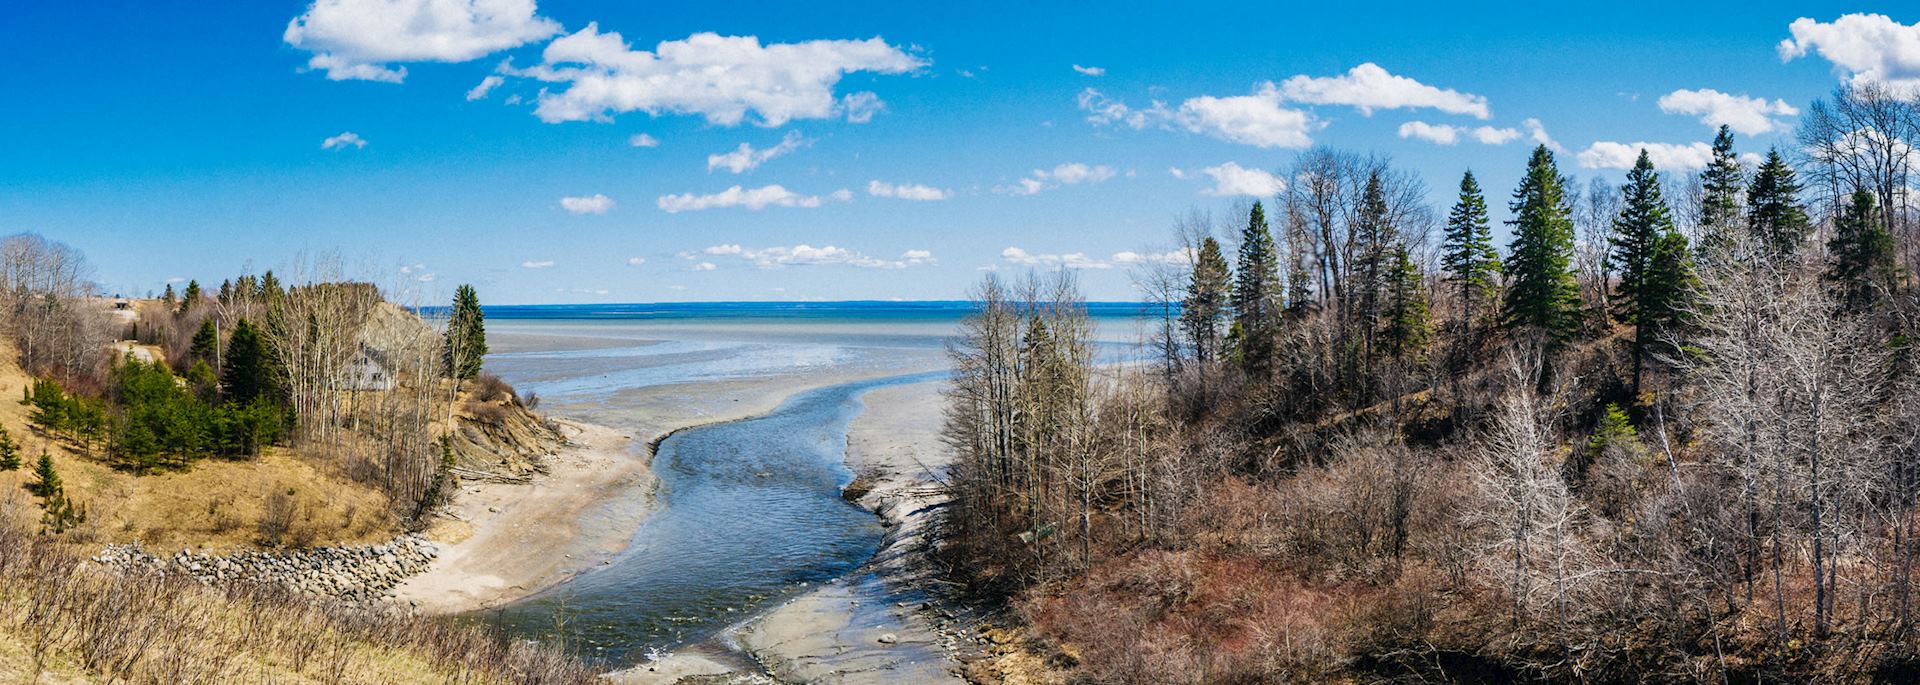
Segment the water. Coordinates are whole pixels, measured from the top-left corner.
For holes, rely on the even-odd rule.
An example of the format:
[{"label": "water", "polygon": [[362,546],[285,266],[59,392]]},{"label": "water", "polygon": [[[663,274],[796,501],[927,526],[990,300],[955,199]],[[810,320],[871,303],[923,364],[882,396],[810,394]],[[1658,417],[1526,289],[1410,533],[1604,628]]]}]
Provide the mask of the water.
[{"label": "water", "polygon": [[661,442],[654,467],[660,481],[661,505],[632,538],[629,548],[607,566],[513,605],[494,618],[521,635],[552,632],[555,615],[565,617],[568,641],[583,653],[623,663],[651,646],[668,647],[708,637],[772,603],[854,570],[874,553],[884,532],[875,516],[841,500],[840,491],[854,477],[843,465],[847,424],[860,410],[859,396],[873,387],[941,378],[937,372],[843,384],[798,394],[766,416],[681,431]]},{"label": "water", "polygon": [[[853,477],[843,464],[848,423],[861,411],[860,395],[878,386],[943,378],[944,346],[970,309],[966,302],[857,303],[752,303],[495,307],[486,309],[494,350],[486,366],[525,392],[539,393],[546,413],[647,433],[642,416],[668,416],[674,425],[685,425],[738,408],[730,394],[768,392],[751,385],[719,385],[789,379],[868,378],[794,394],[765,416],[686,429],[662,440],[652,468],[659,481],[657,506],[611,563],[477,619],[498,623],[515,634],[546,638],[558,635],[581,654],[616,664],[633,663],[653,647],[669,649],[710,638],[789,597],[846,575],[872,556],[884,533],[876,517],[841,500],[840,490]],[[1089,306],[1103,361],[1127,361],[1139,356],[1142,305],[1106,302]],[[862,586],[878,582],[863,576],[847,579]]]}]

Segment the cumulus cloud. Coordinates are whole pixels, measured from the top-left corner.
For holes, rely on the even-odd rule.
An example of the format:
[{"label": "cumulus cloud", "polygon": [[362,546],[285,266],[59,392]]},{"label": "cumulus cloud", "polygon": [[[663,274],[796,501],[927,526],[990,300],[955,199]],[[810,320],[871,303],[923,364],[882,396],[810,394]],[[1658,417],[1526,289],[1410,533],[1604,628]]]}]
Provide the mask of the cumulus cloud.
[{"label": "cumulus cloud", "polygon": [[561,198],[560,203],[563,209],[570,213],[578,215],[589,214],[599,215],[604,214],[615,206],[615,202],[603,194],[595,194],[590,196],[570,196]]},{"label": "cumulus cloud", "polygon": [[754,149],[749,143],[743,142],[734,150],[726,153],[708,155],[707,167],[709,174],[717,168],[723,168],[735,174],[739,174],[756,168],[765,162],[812,144],[813,141],[806,139],[797,131],[789,131],[783,138],[781,142],[772,147],[761,149]]},{"label": "cumulus cloud", "polygon": [[1637,142],[1627,144],[1599,140],[1577,155],[1578,162],[1583,168],[1598,169],[1631,169],[1636,162],[1639,151],[1646,150],[1652,163],[1657,169],[1670,170],[1698,170],[1708,165],[1712,159],[1712,148],[1705,141],[1682,145],[1678,144]]},{"label": "cumulus cloud", "polygon": [[952,191],[919,184],[901,184],[897,185],[879,180],[872,180],[867,187],[867,191],[870,196],[922,201],[932,201],[945,200],[952,197]]},{"label": "cumulus cloud", "polygon": [[1120,265],[1152,264],[1189,265],[1194,262],[1196,255],[1190,248],[1182,248],[1160,253],[1149,252],[1145,253],[1126,251],[1114,253],[1111,258],[1112,263]]},{"label": "cumulus cloud", "polygon": [[1540,120],[1536,118],[1529,118],[1522,121],[1522,126],[1526,131],[1530,141],[1539,145],[1543,145],[1555,151],[1560,151],[1564,149],[1548,134]]},{"label": "cumulus cloud", "polygon": [[551,260],[529,260],[521,262],[521,267],[525,269],[543,269],[555,266],[555,262]]},{"label": "cumulus cloud", "polygon": [[1176,109],[1156,100],[1147,108],[1136,108],[1112,99],[1095,89],[1087,88],[1076,97],[1079,108],[1088,113],[1087,120],[1096,125],[1119,125],[1138,130],[1151,126],[1183,130],[1232,142],[1266,148],[1303,148],[1312,144],[1310,133],[1321,125],[1309,112],[1284,107],[1280,93],[1272,83],[1266,83],[1251,95],[1222,97],[1202,96],[1187,99]]},{"label": "cumulus cloud", "polygon": [[1512,128],[1498,128],[1491,126],[1482,126],[1469,128],[1443,124],[1433,124],[1421,121],[1409,121],[1399,126],[1398,133],[1402,139],[1416,138],[1440,145],[1456,145],[1463,135],[1485,145],[1501,145],[1516,140],[1523,135],[1519,130]]},{"label": "cumulus cloud", "polygon": [[535,115],[548,122],[608,119],[614,114],[636,111],[701,115],[711,124],[734,127],[753,115],[757,124],[774,128],[795,119],[821,119],[842,116],[855,123],[870,119],[882,106],[878,96],[864,91],[837,98],[834,91],[842,77],[852,73],[902,74],[922,69],[928,62],[877,37],[864,40],[821,40],[763,45],[757,37],[697,33],[685,39],[661,42],[651,51],[632,49],[616,31],[603,33],[592,23],[583,29],[550,42],[544,50],[542,63],[522,70],[503,64],[503,72],[565,86],[540,95]]},{"label": "cumulus cloud", "polygon": [[1112,178],[1117,174],[1112,167],[1105,165],[1091,165],[1076,162],[1059,164],[1051,170],[1035,169],[1028,176],[1009,185],[997,186],[994,191],[1015,195],[1033,195],[1047,189],[1065,185],[1089,184],[1102,182]]},{"label": "cumulus cloud", "polygon": [[[1238,196],[1269,197],[1276,195],[1288,187],[1283,179],[1267,171],[1256,168],[1244,168],[1231,161],[1216,166],[1203,168],[1198,171],[1214,180],[1214,187],[1203,190],[1204,194],[1223,197]],[[1176,168],[1170,171],[1178,178],[1187,178],[1187,172]]]},{"label": "cumulus cloud", "polygon": [[1763,98],[1729,94],[1711,89],[1676,90],[1658,99],[1658,106],[1665,113],[1698,116],[1702,123],[1715,128],[1724,125],[1743,135],[1756,135],[1788,128],[1789,124],[1772,118],[1776,116],[1796,116],[1799,110],[1782,100],[1776,99],[1770,102]]},{"label": "cumulus cloud", "polygon": [[630,257],[625,261],[626,265],[632,267],[638,267],[644,265],[646,261],[645,257]]},{"label": "cumulus cloud", "polygon": [[644,132],[635,134],[629,137],[628,143],[631,147],[640,148],[651,148],[660,146],[660,140]]},{"label": "cumulus cloud", "polygon": [[816,247],[806,244],[749,249],[737,244],[724,244],[703,248],[702,253],[710,255],[736,257],[759,268],[770,269],[791,266],[845,266],[880,269],[900,269],[935,264],[932,252],[925,250],[909,250],[896,259],[875,258],[852,250],[830,245]]},{"label": "cumulus cloud", "polygon": [[1105,68],[1094,66],[1084,66],[1077,64],[1073,64],[1072,69],[1077,72],[1084,75],[1096,77],[1103,76],[1106,72]]},{"label": "cumulus cloud", "polygon": [[482,81],[467,92],[465,97],[467,101],[475,101],[483,99],[488,96],[491,91],[504,82],[504,78],[498,75],[488,75],[482,79]]},{"label": "cumulus cloud", "polygon": [[1313,77],[1297,75],[1282,82],[1279,87],[1281,94],[1290,101],[1308,104],[1353,106],[1368,116],[1376,109],[1429,108],[1452,114],[1467,115],[1486,120],[1492,115],[1485,97],[1427,85],[1408,77],[1395,75],[1370,61],[1354,67],[1345,74],[1329,77]]},{"label": "cumulus cloud", "polygon": [[[811,208],[819,207],[823,202],[822,197],[802,195],[789,190],[778,184],[753,189],[745,189],[736,185],[718,193],[703,195],[690,193],[660,196],[657,201],[657,207],[669,213],[732,207],[743,207],[751,211],[759,211],[769,206]],[[843,199],[837,190],[834,199]]]},{"label": "cumulus cloud", "polygon": [[717,266],[711,262],[700,262],[689,268],[695,271],[713,271],[717,269]]},{"label": "cumulus cloud", "polygon": [[348,131],[326,138],[321,145],[322,150],[336,150],[351,147],[357,149],[366,147],[367,142],[354,132]]},{"label": "cumulus cloud", "polygon": [[1902,24],[1882,14],[1853,13],[1840,16],[1830,23],[1802,17],[1789,24],[1790,38],[1781,41],[1776,48],[1783,63],[1815,52],[1828,60],[1847,82],[1873,82],[1901,88],[1920,87],[1920,25]]},{"label": "cumulus cloud", "polygon": [[304,12],[290,21],[283,34],[284,41],[293,47],[313,53],[306,65],[312,70],[324,70],[329,80],[366,80],[400,83],[408,73],[404,66],[389,66],[401,62],[465,62],[554,35],[562,29],[557,22],[536,15],[534,0],[315,0]]}]

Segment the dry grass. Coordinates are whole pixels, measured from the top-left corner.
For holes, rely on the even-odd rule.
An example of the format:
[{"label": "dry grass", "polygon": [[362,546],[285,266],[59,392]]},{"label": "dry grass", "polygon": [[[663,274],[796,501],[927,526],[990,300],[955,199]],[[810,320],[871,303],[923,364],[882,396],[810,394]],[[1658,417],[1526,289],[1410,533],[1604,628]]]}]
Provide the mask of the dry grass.
[{"label": "dry grass", "polygon": [[218,682],[369,683],[424,682],[449,683],[584,683],[594,681],[592,669],[553,650],[509,640],[440,619],[312,601],[273,587],[210,588],[177,577],[121,576],[88,563],[62,542],[26,532],[18,523],[31,507],[13,496],[0,506],[0,622],[0,676],[18,682],[205,683]]}]

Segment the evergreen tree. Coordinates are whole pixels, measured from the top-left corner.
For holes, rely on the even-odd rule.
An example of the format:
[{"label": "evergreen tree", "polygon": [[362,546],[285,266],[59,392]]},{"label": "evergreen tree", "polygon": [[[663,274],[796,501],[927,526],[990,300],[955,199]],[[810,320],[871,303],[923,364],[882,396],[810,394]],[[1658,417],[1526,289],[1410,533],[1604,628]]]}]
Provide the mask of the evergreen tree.
[{"label": "evergreen tree", "polygon": [[66,497],[63,486],[49,455],[43,452],[36,466],[35,472],[36,480],[27,486],[28,490],[41,499],[44,512],[42,519],[43,525],[48,531],[56,533],[63,532],[85,521],[86,515]]},{"label": "evergreen tree", "polygon": [[[1645,278],[1648,298],[1640,307],[1635,343],[1643,351],[1666,350],[1672,353],[1672,340],[1684,330],[1698,284],[1694,270],[1693,252],[1686,237],[1677,230],[1668,229],[1656,243]],[[1639,381],[1636,369],[1636,390]]]},{"label": "evergreen tree", "polygon": [[1770,150],[1765,161],[1757,171],[1748,194],[1748,223],[1750,234],[1755,242],[1766,249],[1769,256],[1775,260],[1789,259],[1796,254],[1811,229],[1810,221],[1798,200],[1799,184],[1794,170],[1776,150]]},{"label": "evergreen tree", "polygon": [[171,283],[168,283],[165,287],[162,299],[163,304],[168,311],[174,311],[178,309],[177,295]]},{"label": "evergreen tree", "polygon": [[1857,189],[1850,197],[1850,201],[1834,220],[1834,234],[1827,244],[1831,262],[1825,276],[1841,290],[1843,302],[1850,308],[1863,311],[1878,299],[1880,288],[1892,286],[1895,271],[1893,242],[1889,233],[1879,220],[1874,195],[1866,189]]},{"label": "evergreen tree", "polygon": [[38,460],[34,472],[35,480],[27,485],[28,491],[37,496],[45,498],[55,493],[61,492],[63,488],[61,480],[55,469],[49,454],[43,451]]},{"label": "evergreen tree", "polygon": [[1404,245],[1396,250],[1388,293],[1383,335],[1389,355],[1405,363],[1416,361],[1424,351],[1430,336],[1430,309],[1422,271],[1411,259]]},{"label": "evergreen tree", "polygon": [[1186,297],[1182,305],[1181,322],[1193,346],[1195,359],[1204,363],[1218,358],[1220,349],[1220,325],[1225,316],[1231,287],[1229,268],[1215,239],[1207,236],[1198,252],[1193,269]]},{"label": "evergreen tree", "polygon": [[1274,341],[1275,315],[1274,308],[1278,277],[1278,258],[1262,205],[1256,201],[1250,212],[1248,224],[1242,234],[1234,276],[1233,305],[1241,365],[1254,378],[1263,377],[1271,365]]},{"label": "evergreen tree", "polygon": [[217,300],[222,304],[230,304],[233,296],[233,284],[231,280],[223,280],[217,295]]},{"label": "evergreen tree", "polygon": [[227,401],[242,405],[250,404],[257,398],[273,399],[276,385],[269,352],[255,327],[247,319],[240,319],[236,324],[227,345],[225,363],[221,372],[222,390]]},{"label": "evergreen tree", "polygon": [[190,309],[201,299],[202,295],[201,287],[196,280],[190,280],[182,296],[178,311],[180,313],[184,313]]},{"label": "evergreen tree", "polygon": [[1357,303],[1353,314],[1363,335],[1363,354],[1372,356],[1374,332],[1379,329],[1382,321],[1381,295],[1391,285],[1393,250],[1397,241],[1389,217],[1379,170],[1375,169],[1369,175],[1363,190],[1353,228],[1356,243],[1356,251],[1347,294]]},{"label": "evergreen tree", "polygon": [[22,462],[18,446],[13,440],[9,432],[0,426],[0,470],[11,471],[21,468]]},{"label": "evergreen tree", "polygon": [[1456,287],[1456,299],[1460,307],[1459,326],[1470,347],[1475,343],[1478,320],[1497,290],[1501,264],[1497,249],[1493,246],[1487,207],[1482,191],[1470,170],[1462,178],[1458,201],[1450,212],[1444,237],[1442,262],[1448,281]]},{"label": "evergreen tree", "polygon": [[261,276],[256,296],[262,299],[270,301],[277,299],[283,295],[284,291],[282,285],[270,269]]},{"label": "evergreen tree", "polygon": [[1642,149],[1622,189],[1622,210],[1615,220],[1609,260],[1620,276],[1612,300],[1615,320],[1636,327],[1631,344],[1633,363],[1633,389],[1638,393],[1647,344],[1659,333],[1654,328],[1654,313],[1666,310],[1668,301],[1678,294],[1661,289],[1670,284],[1660,282],[1652,273],[1655,255],[1665,237],[1675,231],[1667,205],[1661,195],[1659,175],[1654,169],[1647,151]]},{"label": "evergreen tree", "polygon": [[464,380],[476,377],[481,371],[483,357],[488,351],[484,327],[484,317],[475,290],[469,285],[461,285],[456,290],[446,332],[443,350],[444,362],[448,375],[457,380]]},{"label": "evergreen tree", "polygon": [[1714,140],[1712,160],[1700,175],[1702,192],[1699,214],[1701,243],[1698,247],[1701,255],[1714,259],[1730,250],[1735,242],[1735,234],[1741,224],[1741,193],[1744,182],[1743,172],[1733,148],[1733,136],[1729,127],[1722,124]]},{"label": "evergreen tree", "polygon": [[219,337],[215,323],[211,316],[204,320],[192,339],[189,356],[189,360],[202,361],[216,364],[220,363]]},{"label": "evergreen tree", "polygon": [[1504,317],[1507,327],[1517,330],[1529,330],[1542,335],[1549,347],[1557,347],[1578,331],[1581,321],[1581,298],[1572,265],[1574,235],[1564,188],[1565,181],[1558,172],[1551,151],[1541,144],[1532,154],[1525,174],[1510,206],[1514,217],[1510,222],[1515,234],[1508,263],[1509,287],[1506,294]]}]

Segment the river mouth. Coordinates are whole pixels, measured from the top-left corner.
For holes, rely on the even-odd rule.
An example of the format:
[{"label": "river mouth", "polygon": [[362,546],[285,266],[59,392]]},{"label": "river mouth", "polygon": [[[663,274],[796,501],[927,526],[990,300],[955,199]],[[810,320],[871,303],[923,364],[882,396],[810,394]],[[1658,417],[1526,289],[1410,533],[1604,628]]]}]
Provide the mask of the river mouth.
[{"label": "river mouth", "polygon": [[850,573],[872,558],[885,532],[878,517],[843,500],[840,492],[854,477],[844,464],[848,423],[861,411],[861,394],[878,387],[942,378],[938,372],[885,377],[813,389],[791,396],[770,413],[756,417],[690,428],[671,434],[659,443],[652,468],[659,479],[656,508],[632,536],[627,548],[604,565],[506,607],[474,616],[517,636],[559,641],[579,655],[612,665],[634,664],[654,649],[666,650],[709,639],[790,597]]}]

